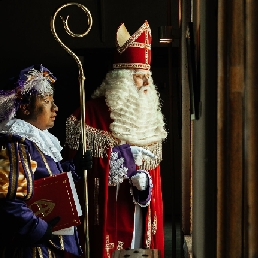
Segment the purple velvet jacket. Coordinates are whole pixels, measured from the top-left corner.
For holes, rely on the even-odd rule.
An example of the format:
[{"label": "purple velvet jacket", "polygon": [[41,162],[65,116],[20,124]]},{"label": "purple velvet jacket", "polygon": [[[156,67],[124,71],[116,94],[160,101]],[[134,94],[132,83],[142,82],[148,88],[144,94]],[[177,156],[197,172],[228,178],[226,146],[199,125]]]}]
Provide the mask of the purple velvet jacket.
[{"label": "purple velvet jacket", "polygon": [[[58,174],[63,172],[72,171],[75,179],[79,179],[75,173],[73,164],[69,161],[62,164],[54,161],[51,157],[43,154],[33,142],[15,135],[8,135],[0,134],[0,144],[1,150],[6,149],[9,157],[10,167],[8,192],[5,198],[0,198],[0,257],[49,257],[51,252],[58,257],[64,250],[77,256],[81,255],[82,251],[79,245],[77,230],[75,228],[75,234],[67,236],[54,236],[52,240],[44,243],[36,244],[42,237],[46,231],[48,225],[45,221],[38,217],[27,207],[26,202],[33,194],[33,182],[38,179],[50,176],[51,174]],[[27,180],[27,195],[22,198],[16,197],[18,181],[18,163],[20,159],[25,172],[25,176]],[[37,161],[37,170],[33,173],[31,169],[29,155],[33,161]]]}]

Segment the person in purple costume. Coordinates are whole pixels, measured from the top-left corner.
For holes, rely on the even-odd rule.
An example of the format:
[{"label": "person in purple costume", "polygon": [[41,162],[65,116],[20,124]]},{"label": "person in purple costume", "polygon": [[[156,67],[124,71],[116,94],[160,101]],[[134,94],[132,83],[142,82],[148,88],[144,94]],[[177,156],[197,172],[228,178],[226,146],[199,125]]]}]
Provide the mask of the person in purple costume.
[{"label": "person in purple costume", "polygon": [[48,223],[35,215],[31,209],[26,205],[26,200],[29,200],[33,195],[33,190],[34,180],[66,172],[71,171],[75,180],[79,180],[83,175],[83,171],[91,168],[92,162],[91,153],[87,151],[84,155],[80,154],[71,161],[62,162],[62,157],[60,153],[62,148],[58,139],[47,130],[53,127],[58,108],[54,102],[53,91],[53,85],[56,79],[50,71],[41,65],[29,67],[21,71],[16,82],[14,84],[12,90],[0,90],[0,229],[0,257],[45,257],[64,257],[64,253],[67,252],[79,257],[82,253],[78,238],[77,228],[73,227],[71,235],[54,235],[52,231],[53,226],[61,219],[58,216]]}]

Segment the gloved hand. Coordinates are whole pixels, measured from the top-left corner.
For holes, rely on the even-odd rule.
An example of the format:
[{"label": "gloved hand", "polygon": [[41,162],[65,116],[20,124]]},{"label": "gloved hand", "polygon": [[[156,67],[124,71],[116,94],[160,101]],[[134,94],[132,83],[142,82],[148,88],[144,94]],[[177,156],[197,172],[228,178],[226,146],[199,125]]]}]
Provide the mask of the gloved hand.
[{"label": "gloved hand", "polygon": [[135,164],[139,166],[143,164],[142,163],[143,155],[146,155],[152,158],[156,158],[156,157],[153,153],[148,150],[145,149],[141,147],[135,146],[130,146],[131,150],[132,153],[134,158]]},{"label": "gloved hand", "polygon": [[135,175],[131,177],[132,184],[139,190],[141,191],[146,190],[146,189],[148,185],[148,179],[146,174],[142,172],[140,172]]},{"label": "gloved hand", "polygon": [[42,244],[48,241],[49,240],[51,240],[53,235],[52,234],[53,227],[60,221],[60,217],[58,216],[52,219],[52,220],[48,222],[48,227],[45,233],[40,240],[39,240],[34,244]]},{"label": "gloved hand", "polygon": [[83,156],[82,151],[82,144],[80,144],[78,149],[75,155],[73,160],[75,167],[75,171],[79,174],[81,175],[82,174],[84,170],[88,170],[92,168],[92,154],[90,150],[86,150],[85,154]]}]

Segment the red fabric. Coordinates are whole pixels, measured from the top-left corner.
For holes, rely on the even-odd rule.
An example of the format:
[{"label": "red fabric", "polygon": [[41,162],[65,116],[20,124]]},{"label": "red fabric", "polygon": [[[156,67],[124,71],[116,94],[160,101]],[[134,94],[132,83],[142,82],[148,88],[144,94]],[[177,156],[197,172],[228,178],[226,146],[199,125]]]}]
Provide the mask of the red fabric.
[{"label": "red fabric", "polygon": [[[147,49],[145,48],[129,47],[122,53],[115,52],[114,57],[114,63],[129,63],[133,64],[135,63],[146,64],[150,65],[151,63],[151,50],[145,50]],[[144,35],[143,35],[139,37],[144,37]],[[147,51],[147,55],[146,56],[146,51]],[[137,41],[138,43],[138,40]]]},{"label": "red fabric", "polygon": [[[114,58],[114,65],[119,64],[122,66],[114,68],[138,68],[150,70],[151,58],[151,47],[150,47],[152,39],[150,32],[150,30],[147,20],[126,42],[123,46],[119,47],[119,43],[117,41],[117,49],[119,51],[115,51]],[[125,47],[125,48],[126,49],[121,52],[120,53],[119,49]],[[131,44],[136,44],[140,43],[139,47]],[[139,66],[134,66],[137,64],[142,64],[142,66],[138,67]],[[131,65],[132,66],[127,66],[127,65]],[[120,28],[119,26],[118,31]]]},{"label": "red fabric", "polygon": [[163,203],[161,187],[161,185],[160,166],[156,167],[158,168],[149,171],[150,174],[153,182],[152,197],[151,201],[150,206],[152,220],[153,222],[154,218],[155,214],[157,217],[157,230],[155,235],[152,235],[151,248],[154,249],[159,249],[161,252],[161,257],[164,257],[164,235],[163,214]]},{"label": "red fabric", "polygon": [[[55,231],[70,227],[79,225],[80,221],[76,207],[76,204],[72,196],[73,196],[72,187],[71,189],[69,179],[66,173],[61,173],[59,174],[39,179],[34,181],[34,193],[31,199],[26,202],[27,206],[39,217],[43,219],[48,222],[52,220],[58,216],[60,216],[60,221],[53,227],[53,231]],[[66,211],[65,213],[62,211]]]},{"label": "red fabric", "polygon": [[[109,158],[93,158],[93,168],[88,171],[88,175],[89,225],[90,257],[95,258],[105,258],[112,257],[112,252],[117,249],[118,241],[122,241],[124,243],[122,247],[125,248],[130,248],[133,234],[134,218],[134,207],[133,198],[130,192],[130,186],[128,180],[126,180],[120,185],[118,197],[116,202],[116,187],[108,186],[109,162]],[[161,258],[163,258],[164,252],[163,212],[162,196],[161,191],[160,172],[159,166],[156,169],[149,171],[152,177],[154,187],[153,188],[151,203],[148,209],[151,213],[152,221],[156,212],[157,217],[158,229],[155,235],[152,239],[150,248],[160,249],[162,254]],[[109,131],[109,126],[112,121],[110,118],[110,114],[103,98],[88,101],[86,104],[86,113],[85,120],[88,125],[103,130]],[[96,217],[96,212],[94,206],[94,181],[97,176],[99,179],[99,225],[94,225]],[[114,248],[110,250],[110,256],[106,255],[106,244],[114,244]],[[78,109],[74,114],[80,120],[80,112]],[[80,234],[80,242],[83,243],[83,234]],[[79,226],[79,231],[82,232],[82,226]],[[83,195],[83,191],[81,191],[80,196],[81,198]],[[109,235],[109,239],[106,239],[106,235]],[[71,150],[69,155],[74,154]],[[67,254],[67,258],[72,256]],[[110,156],[111,149],[109,149],[109,154]],[[80,185],[80,191],[83,188]],[[147,221],[148,216],[146,216]]]}]

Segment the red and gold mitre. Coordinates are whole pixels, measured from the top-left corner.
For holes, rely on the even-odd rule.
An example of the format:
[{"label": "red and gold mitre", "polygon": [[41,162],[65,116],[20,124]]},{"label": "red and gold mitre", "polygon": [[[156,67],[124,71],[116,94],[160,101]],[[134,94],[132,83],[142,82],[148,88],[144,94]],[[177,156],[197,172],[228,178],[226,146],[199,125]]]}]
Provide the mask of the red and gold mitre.
[{"label": "red and gold mitre", "polygon": [[152,39],[151,34],[151,30],[147,21],[142,25],[131,37],[125,26],[123,22],[120,26],[117,31],[116,45],[116,49],[114,57],[114,61],[113,68],[120,69],[142,69],[149,70],[151,61],[151,41]]}]

